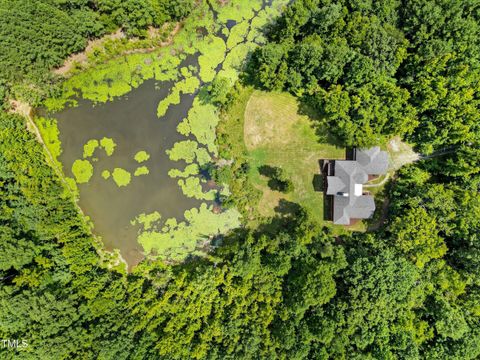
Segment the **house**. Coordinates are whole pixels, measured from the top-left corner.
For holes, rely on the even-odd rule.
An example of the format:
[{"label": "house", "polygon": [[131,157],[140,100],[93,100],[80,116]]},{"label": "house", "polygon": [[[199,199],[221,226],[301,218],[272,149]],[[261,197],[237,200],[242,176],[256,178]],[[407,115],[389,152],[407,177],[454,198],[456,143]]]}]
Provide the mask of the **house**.
[{"label": "house", "polygon": [[333,223],[343,225],[350,225],[353,220],[370,218],[373,214],[375,210],[375,204],[373,196],[364,193],[363,189],[363,185],[373,177],[387,173],[389,163],[388,159],[388,155],[385,151],[381,151],[379,147],[375,147],[368,149],[353,149],[352,160],[335,160],[331,169],[331,176],[327,176],[327,189],[326,194],[333,197]]}]

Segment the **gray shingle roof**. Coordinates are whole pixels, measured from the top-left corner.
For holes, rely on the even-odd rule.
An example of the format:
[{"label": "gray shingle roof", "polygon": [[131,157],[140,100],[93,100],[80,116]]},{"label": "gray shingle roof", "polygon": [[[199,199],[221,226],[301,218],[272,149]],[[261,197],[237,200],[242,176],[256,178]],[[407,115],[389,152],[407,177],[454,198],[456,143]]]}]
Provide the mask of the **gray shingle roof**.
[{"label": "gray shingle roof", "polygon": [[346,186],[345,184],[340,177],[334,176],[328,176],[327,179],[328,183],[327,194],[330,195],[334,195],[340,192],[344,192],[346,190]]},{"label": "gray shingle roof", "polygon": [[383,174],[387,171],[388,167],[388,156],[387,152],[383,151],[382,152],[378,146],[368,149],[356,149],[356,160],[363,168],[369,175],[378,175]]},{"label": "gray shingle roof", "polygon": [[378,175],[386,173],[388,166],[388,154],[377,147],[369,149],[356,149],[356,160],[339,160],[334,162],[334,176],[327,176],[327,195],[333,195],[334,200],[333,209],[333,220],[335,224],[348,225],[352,219],[365,219],[371,217],[375,210],[374,196],[359,194],[354,190],[361,190],[359,184],[365,184],[368,180],[368,175]]}]

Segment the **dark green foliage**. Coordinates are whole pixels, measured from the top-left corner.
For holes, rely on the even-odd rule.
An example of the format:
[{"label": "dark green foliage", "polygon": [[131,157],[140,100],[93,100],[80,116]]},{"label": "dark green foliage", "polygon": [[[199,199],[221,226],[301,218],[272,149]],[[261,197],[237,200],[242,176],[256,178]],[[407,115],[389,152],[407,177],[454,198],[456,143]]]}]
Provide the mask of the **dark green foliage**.
[{"label": "dark green foliage", "polygon": [[[0,115],[0,193],[0,226],[2,252],[0,274],[3,284],[0,290],[0,333],[2,337],[31,339],[29,353],[23,353],[24,358],[112,358],[224,358],[230,356],[237,358],[264,357],[283,343],[282,338],[275,337],[274,344],[268,340],[275,334],[282,334],[283,325],[305,337],[304,327],[311,309],[319,311],[335,294],[335,274],[346,265],[342,248],[333,244],[332,239],[309,223],[303,211],[299,210],[278,224],[284,231],[274,234],[264,231],[241,232],[226,239],[226,246],[213,255],[214,264],[207,261],[189,265],[167,267],[159,263],[144,263],[130,276],[121,275],[100,265],[92,240],[75,207],[50,168],[43,161],[42,147],[25,129],[21,117]],[[2,355],[8,356],[10,350],[1,348]],[[291,324],[285,323],[285,317],[292,318]]]},{"label": "dark green foliage", "polygon": [[[22,351],[0,347],[1,358],[40,359],[207,359],[475,359],[480,357],[480,226],[478,96],[478,10],[473,2],[456,0],[411,1],[347,1],[299,0],[292,3],[270,31],[270,43],[255,54],[259,82],[270,89],[287,89],[305,97],[324,113],[332,129],[349,144],[368,144],[390,135],[401,134],[415,140],[419,148],[440,156],[425,159],[398,172],[388,191],[389,211],[385,227],[373,232],[335,236],[329,229],[319,229],[299,206],[285,202],[279,204],[279,217],[265,220],[257,229],[242,229],[225,237],[221,246],[204,259],[193,259],[183,264],[169,265],[156,261],[144,261],[128,275],[110,267],[61,181],[44,161],[44,151],[19,116],[0,114],[0,339],[28,339],[29,347]],[[42,91],[56,91],[53,86],[35,93],[30,84],[53,84],[47,70],[83,44],[86,38],[121,25],[131,34],[141,35],[146,26],[188,14],[192,2],[55,0],[0,2],[0,9],[9,21],[0,23],[0,44],[16,44],[0,55],[0,95],[12,91],[36,102]],[[241,92],[228,106],[230,128],[237,126],[235,133],[221,132],[220,157],[233,159],[233,163],[221,163],[211,172],[218,181],[230,183],[234,202],[247,217],[257,190],[245,186],[250,164],[242,144],[243,124],[239,119],[251,92]],[[280,168],[260,169],[278,190],[289,192],[291,182]],[[218,78],[209,90],[218,103],[223,103],[226,84]]]},{"label": "dark green foliage", "polygon": [[[116,357],[121,358],[297,358],[301,359],[358,357],[387,358],[420,357],[427,352],[432,359],[473,359],[479,355],[480,335],[478,331],[480,295],[478,273],[480,254],[478,244],[480,204],[480,194],[453,185],[436,183],[429,173],[417,167],[406,167],[391,190],[391,225],[377,233],[343,236],[339,241],[328,230],[316,228],[302,210],[293,208],[281,219],[275,219],[254,231],[241,231],[228,237],[211,259],[175,266],[145,261],[128,277],[100,265],[92,240],[73,204],[50,168],[44,162],[41,146],[25,129],[21,117],[0,115],[0,235],[1,243],[0,273],[3,283],[0,293],[0,332],[4,338],[33,338],[29,353],[23,353],[24,358]],[[422,209],[422,216],[429,216],[429,234],[440,237],[449,249],[442,259],[438,254],[419,264],[414,257],[418,248],[428,255],[428,241],[423,242],[423,223],[412,229],[408,228],[420,215],[408,220],[411,209]],[[401,231],[412,236],[422,247],[404,248],[398,238]],[[8,357],[11,350],[0,349]]]},{"label": "dark green foliage", "polygon": [[40,0],[35,2],[20,0],[0,0],[0,11],[2,15],[2,20],[0,24],[0,46],[2,50],[0,54],[0,66],[2,70],[2,78],[10,81],[19,80],[28,73],[50,68],[60,64],[67,55],[85,48],[87,36],[98,36],[101,32],[101,24],[99,24],[93,11],[87,8],[71,10],[62,8],[53,1]]},{"label": "dark green foliage", "polygon": [[166,14],[170,19],[178,20],[183,18],[189,15],[193,8],[194,4],[194,0],[151,0],[154,9],[158,14],[158,12]]},{"label": "dark green foliage", "polygon": [[99,0],[97,6],[101,15],[101,19],[110,30],[114,30],[118,26],[122,27],[129,36],[144,36],[146,28],[151,25],[156,26],[161,26],[165,22],[169,20],[179,20],[189,15],[193,7],[193,0]]},{"label": "dark green foliage", "polygon": [[285,193],[289,193],[293,191],[294,187],[292,181],[288,177],[284,170],[282,168],[269,166],[264,165],[259,168],[259,172],[260,174],[269,178],[268,185],[271,189]]},{"label": "dark green foliage", "polygon": [[8,88],[13,98],[21,99],[35,105],[55,90],[55,77],[49,72],[53,67],[61,65],[66,57],[85,48],[87,40],[121,28],[130,36],[145,36],[148,26],[162,26],[166,21],[179,20],[190,13],[194,1],[184,0],[109,0],[88,1],[40,0],[36,1],[24,0],[0,0],[0,49],[0,107]]},{"label": "dark green foliage", "polygon": [[324,115],[331,129],[348,146],[367,146],[380,143],[392,135],[399,135],[414,141],[421,152],[429,154],[455,145],[459,150],[431,160],[431,171],[467,182],[471,179],[478,178],[480,158],[479,149],[480,128],[479,101],[480,42],[477,35],[480,30],[478,9],[474,2],[462,0],[400,1],[348,1],[300,0],[293,3],[269,30],[270,43],[255,51],[250,68],[256,82],[267,89],[278,90],[285,89],[303,97]]},{"label": "dark green foliage", "polygon": [[209,87],[209,91],[211,100],[214,104],[220,105],[224,105],[228,102],[229,98],[228,96],[231,89],[231,85],[229,79],[220,76],[216,76]]}]

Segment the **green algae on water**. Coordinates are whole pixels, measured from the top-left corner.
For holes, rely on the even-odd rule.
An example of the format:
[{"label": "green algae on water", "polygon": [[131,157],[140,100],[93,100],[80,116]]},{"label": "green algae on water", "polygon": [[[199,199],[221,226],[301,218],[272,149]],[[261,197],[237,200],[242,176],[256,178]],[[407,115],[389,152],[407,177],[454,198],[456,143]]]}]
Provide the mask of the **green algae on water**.
[{"label": "green algae on water", "polygon": [[119,187],[126,186],[130,183],[131,179],[131,174],[127,171],[121,168],[115,168],[112,174],[113,179],[117,185]]},{"label": "green algae on water", "polygon": [[150,156],[147,152],[142,150],[142,151],[137,152],[134,157],[135,161],[139,163],[141,163],[148,160],[150,157]]},{"label": "green algae on water", "polygon": [[100,145],[105,151],[107,155],[107,156],[111,156],[114,152],[116,145],[112,138],[103,137],[100,141]]},{"label": "green algae on water", "polygon": [[84,146],[83,154],[83,158],[87,158],[92,157],[95,150],[99,145],[99,144],[98,140],[94,139],[90,139]]},{"label": "green algae on water", "polygon": [[105,180],[109,179],[111,175],[109,170],[103,170],[101,174],[101,175]]},{"label": "green algae on water", "polygon": [[89,161],[87,160],[81,160],[79,159],[74,162],[72,166],[72,173],[74,174],[76,182],[79,184],[86,183],[88,183],[93,174],[93,167]]},{"label": "green algae on water", "polygon": [[139,215],[133,220],[130,222],[132,226],[139,224],[143,225],[143,230],[150,230],[155,222],[158,222],[161,218],[161,214],[157,211],[147,214],[143,213]]},{"label": "green algae on water", "polygon": [[146,166],[142,166],[137,168],[134,174],[134,176],[148,175],[149,174],[149,170]]}]

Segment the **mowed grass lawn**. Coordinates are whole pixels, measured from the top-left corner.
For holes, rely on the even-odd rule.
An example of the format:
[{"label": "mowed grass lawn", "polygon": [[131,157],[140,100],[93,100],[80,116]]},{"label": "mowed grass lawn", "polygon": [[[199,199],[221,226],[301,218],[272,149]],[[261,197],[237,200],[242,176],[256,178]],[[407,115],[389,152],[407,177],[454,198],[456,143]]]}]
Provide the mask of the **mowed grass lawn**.
[{"label": "mowed grass lawn", "polygon": [[[313,120],[307,116],[300,113],[298,101],[291,95],[284,93],[268,93],[254,90],[246,106],[244,121],[244,141],[247,149],[251,167],[249,175],[251,181],[262,193],[258,211],[262,216],[272,216],[281,199],[297,203],[303,206],[310,212],[312,217],[320,222],[324,222],[324,204],[323,193],[314,189],[314,176],[320,177],[319,159],[345,159],[345,148],[322,142],[313,127]],[[270,189],[268,185],[268,178],[260,174],[257,169],[263,165],[282,167],[294,185],[294,192],[285,194]],[[326,134],[321,134],[323,138],[327,138]]]}]

